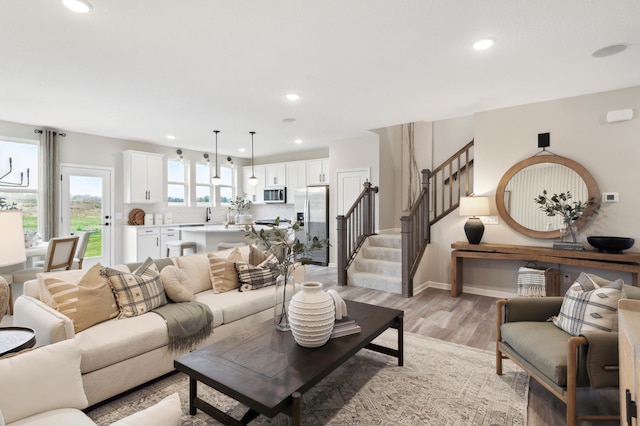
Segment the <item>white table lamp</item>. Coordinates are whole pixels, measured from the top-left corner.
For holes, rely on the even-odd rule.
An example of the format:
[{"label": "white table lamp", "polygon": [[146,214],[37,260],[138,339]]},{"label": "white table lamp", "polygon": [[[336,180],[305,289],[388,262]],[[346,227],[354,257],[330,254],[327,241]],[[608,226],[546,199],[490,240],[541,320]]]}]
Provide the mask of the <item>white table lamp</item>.
[{"label": "white table lamp", "polygon": [[471,197],[461,197],[459,207],[459,216],[468,216],[469,218],[464,226],[465,233],[470,244],[479,244],[482,238],[484,231],[484,225],[480,219],[476,216],[486,216],[490,214],[490,211],[488,197],[482,196],[475,196]]},{"label": "white table lamp", "polygon": [[26,262],[26,255],[22,219],[22,210],[4,210],[0,212],[0,267],[18,264]]}]

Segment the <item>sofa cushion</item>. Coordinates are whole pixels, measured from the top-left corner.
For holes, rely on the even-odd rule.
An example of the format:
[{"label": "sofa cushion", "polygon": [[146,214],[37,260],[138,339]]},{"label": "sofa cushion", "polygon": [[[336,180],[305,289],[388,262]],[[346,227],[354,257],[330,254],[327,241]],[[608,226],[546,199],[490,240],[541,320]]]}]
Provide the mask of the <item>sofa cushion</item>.
[{"label": "sofa cushion", "polygon": [[212,285],[209,272],[209,260],[206,253],[199,253],[197,254],[192,254],[176,258],[177,265],[184,271],[192,282],[194,293],[198,293],[212,288]]},{"label": "sofa cushion", "polygon": [[242,260],[239,250],[233,250],[226,259],[222,258],[214,253],[208,253],[209,265],[209,271],[214,293],[221,293],[233,290],[239,287],[238,277],[234,266],[235,262],[241,262]]},{"label": "sofa cushion", "polygon": [[236,262],[235,266],[240,284],[239,291],[244,292],[258,289],[264,287],[274,285],[276,282],[277,272],[274,272],[267,268],[259,266],[254,266],[244,262]]},{"label": "sofa cushion", "polygon": [[176,266],[166,266],[160,273],[161,280],[166,294],[169,299],[174,302],[185,302],[192,301],[194,293],[191,281],[184,271]]},{"label": "sofa cushion", "polygon": [[269,286],[257,290],[246,292],[232,291],[218,294],[210,293],[208,295],[205,293],[196,295],[194,300],[207,304],[214,312],[214,322],[218,320],[218,312],[221,312],[223,320],[225,324],[235,321],[273,307],[275,300],[274,286]]},{"label": "sofa cushion", "polygon": [[551,322],[538,322],[518,321],[500,325],[502,340],[517,352],[522,358],[526,360],[548,378],[559,386],[566,386],[567,366],[567,343],[570,336]]},{"label": "sofa cushion", "polygon": [[101,274],[102,266],[98,263],[90,268],[79,280],[72,282],[50,277],[42,276],[38,279],[45,287],[53,302],[52,307],[68,317],[73,323],[75,332],[77,333],[97,323],[117,317],[120,312],[107,278]]},{"label": "sofa cushion", "polygon": [[156,404],[148,408],[133,414],[110,425],[111,426],[180,426],[180,418],[182,414],[182,410],[180,400],[178,393],[173,393]]},{"label": "sofa cushion", "polygon": [[78,343],[75,339],[69,339],[61,342],[40,347],[34,350],[9,358],[0,360],[0,407],[7,423],[11,423],[21,419],[51,410],[63,408],[71,408],[82,409],[87,407],[88,403],[83,387],[82,378],[80,373],[81,353]]},{"label": "sofa cushion", "polygon": [[118,319],[128,318],[143,314],[155,308],[167,303],[166,296],[162,284],[158,270],[152,259],[148,258],[140,267],[131,273],[126,273],[110,268],[103,268],[103,272],[107,276],[114,291],[120,312]]},{"label": "sofa cushion", "polygon": [[80,346],[82,354],[81,370],[83,374],[97,370],[168,345],[169,340],[167,326],[164,320],[161,316],[151,312],[146,314],[120,320],[115,319],[97,324],[90,328],[83,331],[76,336]]},{"label": "sofa cushion", "polygon": [[257,247],[257,246],[253,244],[249,246],[249,254],[248,263],[252,265],[257,266],[267,259],[268,255]]},{"label": "sofa cushion", "polygon": [[194,301],[206,304],[210,309],[212,313],[214,318],[212,324],[213,327],[220,326],[223,322],[223,310],[221,300],[221,296],[213,292],[213,290],[208,290],[203,292],[195,294],[194,297]]},{"label": "sofa cushion", "polygon": [[[70,408],[64,408],[49,411],[44,413],[37,414],[16,422],[12,422],[10,426],[50,426],[59,425],[88,426],[95,426],[96,424],[81,410]],[[0,425],[4,425],[1,422]]]},{"label": "sofa cushion", "polygon": [[622,295],[623,280],[618,280],[611,282],[592,274],[581,273],[574,283],[566,292],[559,314],[553,318],[553,324],[572,335],[577,336],[585,332],[598,331],[612,332],[617,330],[617,304]]}]

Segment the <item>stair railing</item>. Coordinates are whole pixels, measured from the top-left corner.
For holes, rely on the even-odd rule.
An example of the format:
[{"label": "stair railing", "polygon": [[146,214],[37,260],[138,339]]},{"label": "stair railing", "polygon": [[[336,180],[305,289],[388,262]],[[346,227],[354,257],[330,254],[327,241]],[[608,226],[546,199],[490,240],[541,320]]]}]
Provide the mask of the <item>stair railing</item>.
[{"label": "stair railing", "polygon": [[468,195],[473,191],[473,182],[472,175],[474,139],[431,172],[427,170],[422,170],[422,190],[415,204],[406,216],[401,217],[402,253],[402,297],[413,297],[413,280],[430,239],[430,230],[432,225],[459,207],[460,197]]},{"label": "stair railing", "polygon": [[401,217],[402,257],[402,293],[403,297],[413,297],[413,280],[423,254],[430,240],[430,223],[429,219],[430,209],[429,184],[430,186],[430,171],[426,169],[422,171],[422,189],[418,198],[413,206],[407,215]]},{"label": "stair railing", "polygon": [[338,285],[347,285],[347,271],[356,254],[368,236],[375,234],[375,194],[378,193],[378,187],[372,187],[371,182],[364,182],[364,188],[352,206],[346,214],[337,216],[337,255]]}]

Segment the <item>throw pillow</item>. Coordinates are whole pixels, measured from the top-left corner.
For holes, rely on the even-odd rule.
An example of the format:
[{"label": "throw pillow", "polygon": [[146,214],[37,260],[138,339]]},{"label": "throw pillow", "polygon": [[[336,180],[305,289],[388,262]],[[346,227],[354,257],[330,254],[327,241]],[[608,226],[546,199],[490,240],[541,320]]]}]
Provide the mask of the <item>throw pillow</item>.
[{"label": "throw pillow", "polygon": [[131,273],[125,273],[115,269],[109,268],[103,268],[103,272],[109,279],[112,288],[116,296],[117,303],[120,310],[119,319],[132,317],[143,314],[167,303],[166,297],[158,271],[152,259],[148,258],[140,267]]},{"label": "throw pillow", "polygon": [[238,277],[234,265],[234,261],[222,258],[211,253],[208,254],[209,262],[210,279],[213,284],[214,293],[221,293],[233,290],[239,287]]},{"label": "throw pillow", "polygon": [[258,266],[254,266],[244,262],[236,262],[235,266],[240,284],[239,291],[249,291],[272,285],[275,285],[277,274],[268,269],[263,268]]},{"label": "throw pillow", "polygon": [[200,253],[196,254],[192,254],[178,257],[176,259],[177,266],[185,272],[192,282],[194,294],[202,292],[212,288],[212,284],[209,271],[209,260],[206,253]]},{"label": "throw pillow", "polygon": [[111,424],[111,426],[180,426],[180,418],[182,414],[182,410],[180,400],[178,393],[173,393],[156,404],[152,406]]},{"label": "throw pillow", "polygon": [[50,295],[53,301],[52,307],[69,318],[73,323],[75,332],[77,333],[98,323],[118,317],[119,311],[118,307],[107,278],[101,274],[102,266],[98,263],[90,268],[85,275],[75,282],[70,282],[51,277],[40,277],[39,279]]},{"label": "throw pillow", "polygon": [[255,245],[251,244],[249,250],[249,259],[248,257],[249,262],[248,263],[252,265],[257,266],[263,262],[267,259],[268,255],[261,250]]},{"label": "throw pillow", "polygon": [[559,314],[551,320],[555,325],[571,335],[577,336],[585,332],[596,331],[603,331],[608,332],[617,330],[617,305],[622,293],[623,280],[618,280],[611,282],[592,274],[581,273],[578,278],[565,294]]},{"label": "throw pillow", "polygon": [[84,409],[89,405],[85,394],[80,370],[81,352],[77,339],[69,339],[56,343],[42,346],[30,351],[11,358],[0,360],[0,399],[5,420],[9,424],[33,415],[51,410],[67,408]]},{"label": "throw pillow", "polygon": [[193,287],[191,281],[184,271],[182,271],[178,266],[166,266],[160,273],[160,277],[166,294],[169,299],[174,302],[185,302],[192,301],[194,296]]}]

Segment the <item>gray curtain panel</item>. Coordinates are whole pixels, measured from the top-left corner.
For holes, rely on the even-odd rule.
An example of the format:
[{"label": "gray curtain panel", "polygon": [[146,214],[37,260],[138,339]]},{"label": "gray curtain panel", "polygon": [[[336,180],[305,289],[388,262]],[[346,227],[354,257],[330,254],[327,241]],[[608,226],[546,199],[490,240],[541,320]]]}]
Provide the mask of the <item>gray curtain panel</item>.
[{"label": "gray curtain panel", "polygon": [[42,167],[39,179],[39,184],[43,194],[42,205],[43,237],[45,241],[58,235],[59,211],[59,193],[60,189],[59,168],[59,155],[58,136],[55,131],[43,129],[40,135],[40,163]]}]

